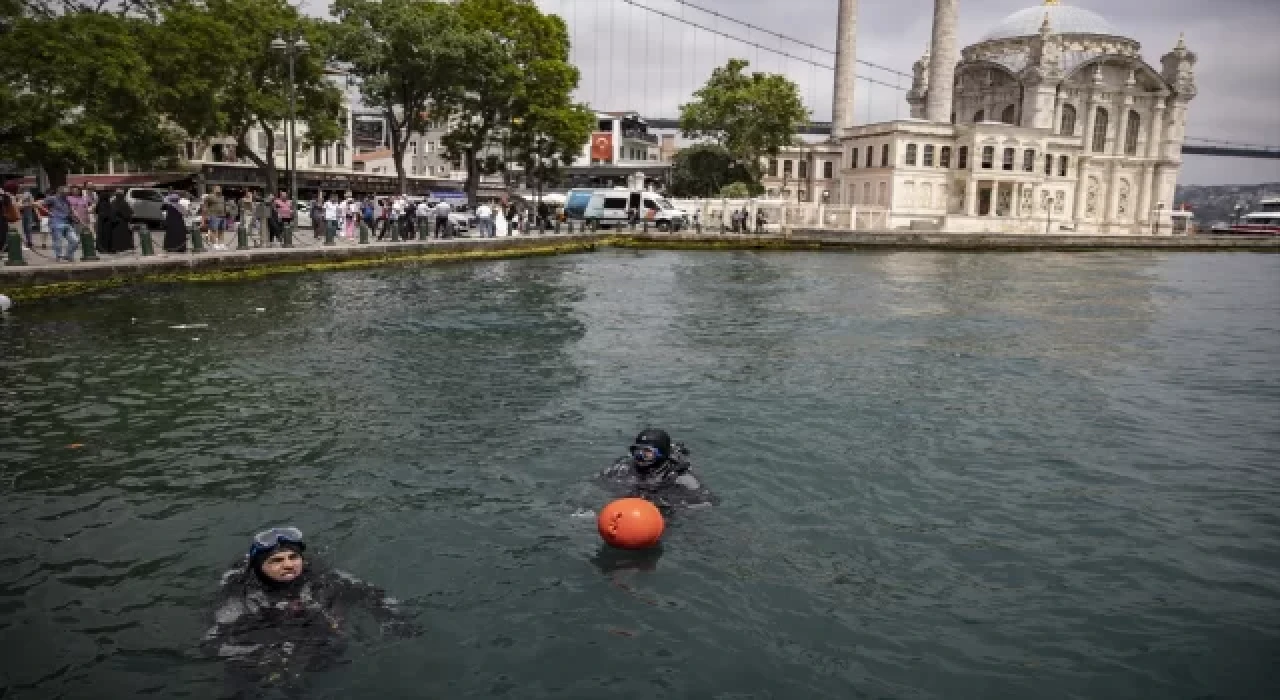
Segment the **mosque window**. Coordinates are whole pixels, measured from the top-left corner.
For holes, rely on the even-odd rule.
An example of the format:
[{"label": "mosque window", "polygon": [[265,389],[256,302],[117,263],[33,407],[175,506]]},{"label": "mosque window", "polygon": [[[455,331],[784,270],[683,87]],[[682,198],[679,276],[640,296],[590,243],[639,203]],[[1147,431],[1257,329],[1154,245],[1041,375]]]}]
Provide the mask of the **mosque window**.
[{"label": "mosque window", "polygon": [[833,163],[830,161],[824,161],[823,168],[823,179],[833,179]]},{"label": "mosque window", "polygon": [[987,146],[983,147],[982,156],[982,169],[992,169],[994,166],[994,146]]},{"label": "mosque window", "polygon": [[1075,136],[1075,130],[1077,114],[1076,109],[1071,105],[1065,105],[1062,112],[1061,135],[1071,136]]},{"label": "mosque window", "polygon": [[973,119],[974,123],[980,123],[985,121],[985,110],[980,110],[975,114]]},{"label": "mosque window", "polygon": [[960,147],[958,152],[957,161],[957,168],[963,170],[968,169],[969,165],[968,163],[969,159],[969,147]]},{"label": "mosque window", "polygon": [[951,163],[952,149],[948,146],[943,146],[940,150],[939,166],[943,168],[951,168]]},{"label": "mosque window", "polygon": [[778,174],[778,161],[775,159],[770,159],[768,167],[768,173],[770,177],[776,177]]},{"label": "mosque window", "polygon": [[905,163],[908,166],[915,166],[917,163],[917,144],[907,144],[906,148]]},{"label": "mosque window", "polygon": [[935,146],[931,144],[924,146],[923,155],[923,166],[928,167],[933,167],[935,159]]},{"label": "mosque window", "polygon": [[808,175],[808,164],[807,160],[799,160],[798,163],[798,178],[803,179],[807,179]]},{"label": "mosque window", "polygon": [[1002,169],[1005,171],[1012,171],[1015,169],[1016,149],[1010,148],[1006,148],[1003,153],[1002,164]]},{"label": "mosque window", "polygon": [[1016,105],[1008,105],[1003,111],[1001,117],[1002,123],[1013,125],[1016,123]]},{"label": "mosque window", "polygon": [[850,169],[857,169],[859,166],[859,158],[860,148],[854,148],[851,152],[851,156]]},{"label": "mosque window", "polygon": [[881,151],[881,167],[889,167],[889,144],[883,144]]},{"label": "mosque window", "polygon": [[1093,137],[1092,152],[1101,152],[1105,151],[1106,139],[1109,127],[1109,115],[1106,109],[1099,107],[1096,114]]},{"label": "mosque window", "polygon": [[1064,155],[1059,157],[1059,176],[1066,177],[1069,172],[1069,157]]},{"label": "mosque window", "polygon": [[1026,172],[1034,172],[1035,162],[1035,151],[1032,149],[1027,149],[1024,151],[1023,170]]},{"label": "mosque window", "polygon": [[1045,154],[1045,161],[1044,174],[1047,176],[1051,176],[1053,171],[1054,158],[1052,154]]},{"label": "mosque window", "polygon": [[1129,111],[1125,145],[1125,155],[1137,155],[1138,140],[1141,127],[1141,116],[1135,111]]}]

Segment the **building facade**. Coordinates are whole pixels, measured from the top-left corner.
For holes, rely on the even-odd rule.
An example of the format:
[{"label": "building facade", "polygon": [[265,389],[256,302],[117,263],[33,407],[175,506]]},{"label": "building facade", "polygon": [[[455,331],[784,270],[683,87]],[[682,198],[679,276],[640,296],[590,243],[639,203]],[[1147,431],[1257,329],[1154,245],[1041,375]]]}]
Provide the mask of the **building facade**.
[{"label": "building facade", "polygon": [[[837,125],[833,142],[785,151],[779,175],[771,161],[765,186],[785,197],[852,207],[883,208],[889,227],[953,231],[1025,233],[1068,230],[1092,233],[1145,234],[1169,232],[1189,103],[1196,97],[1195,56],[1181,39],[1156,70],[1142,59],[1139,42],[1125,37],[1096,13],[1047,0],[1046,4],[1013,13],[952,61],[929,52],[915,65],[913,85],[907,96],[913,118],[863,126]],[[955,0],[936,0],[934,46],[946,47],[956,28],[937,25],[955,21]],[[836,179],[822,178],[813,169],[828,162],[840,163]],[[786,162],[795,161],[795,180],[787,181]],[[935,85],[950,85],[950,93],[937,98]]]}]

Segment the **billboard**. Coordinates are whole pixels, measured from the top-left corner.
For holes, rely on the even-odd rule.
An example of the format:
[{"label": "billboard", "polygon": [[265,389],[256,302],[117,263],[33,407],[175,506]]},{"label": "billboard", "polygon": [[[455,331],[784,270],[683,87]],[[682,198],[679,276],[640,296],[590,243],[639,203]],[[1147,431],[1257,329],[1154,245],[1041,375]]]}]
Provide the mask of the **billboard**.
[{"label": "billboard", "polygon": [[592,134],[591,143],[591,159],[593,163],[613,163],[613,134],[610,132],[596,132]]}]

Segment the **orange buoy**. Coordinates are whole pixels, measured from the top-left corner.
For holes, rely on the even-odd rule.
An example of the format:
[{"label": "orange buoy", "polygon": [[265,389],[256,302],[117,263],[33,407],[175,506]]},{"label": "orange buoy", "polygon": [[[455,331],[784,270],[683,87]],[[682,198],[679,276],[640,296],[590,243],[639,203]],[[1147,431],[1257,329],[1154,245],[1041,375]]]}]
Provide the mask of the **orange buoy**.
[{"label": "orange buoy", "polygon": [[663,533],[665,526],[664,518],[653,504],[643,498],[625,498],[611,502],[602,509],[598,517],[598,529],[601,536],[609,545],[623,549],[635,550],[650,548],[657,544]]}]

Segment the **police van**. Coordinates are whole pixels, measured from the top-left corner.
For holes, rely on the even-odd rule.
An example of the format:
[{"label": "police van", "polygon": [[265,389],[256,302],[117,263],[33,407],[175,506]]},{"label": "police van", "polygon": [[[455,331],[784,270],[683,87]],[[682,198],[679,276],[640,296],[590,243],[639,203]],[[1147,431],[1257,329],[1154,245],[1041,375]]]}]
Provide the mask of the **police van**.
[{"label": "police van", "polygon": [[[593,190],[583,209],[581,217],[588,223],[601,227],[623,227],[627,225],[632,211],[636,211],[641,225],[646,222],[652,227],[662,231],[678,231],[690,226],[689,214],[671,204],[667,199],[653,192],[620,189]],[[583,191],[574,191],[569,198],[571,207],[575,198],[580,202],[585,198]]]}]

